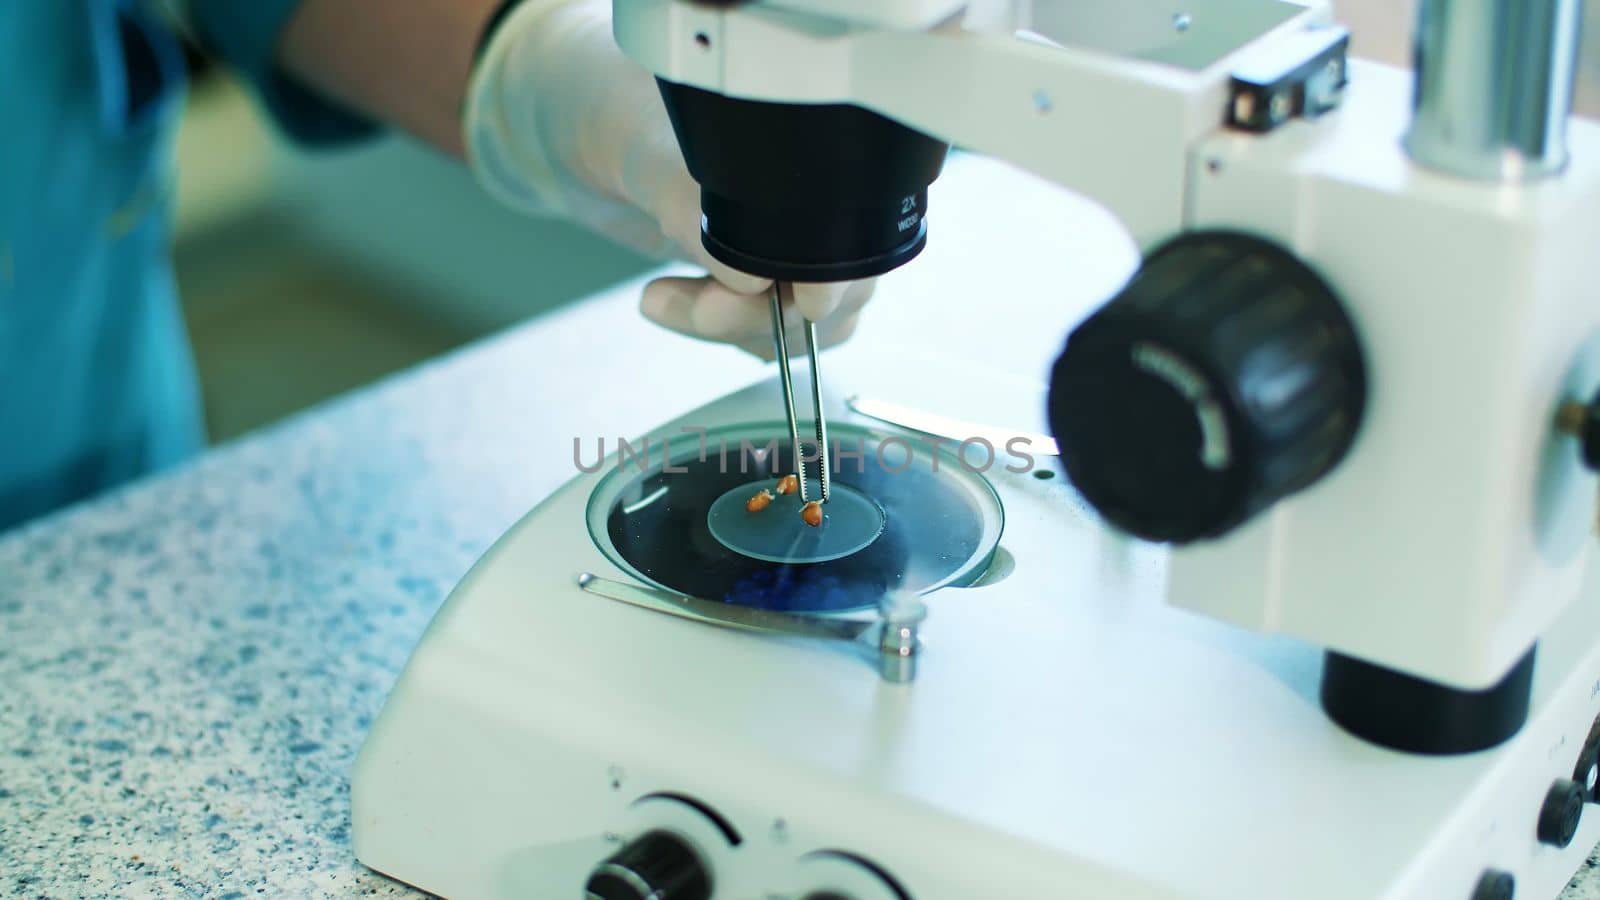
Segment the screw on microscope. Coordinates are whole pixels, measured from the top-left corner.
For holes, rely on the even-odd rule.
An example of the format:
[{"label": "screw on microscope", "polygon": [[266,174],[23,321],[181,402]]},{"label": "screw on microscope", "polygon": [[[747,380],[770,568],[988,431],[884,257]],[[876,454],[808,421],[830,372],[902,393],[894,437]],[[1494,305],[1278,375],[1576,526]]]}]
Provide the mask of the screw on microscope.
[{"label": "screw on microscope", "polygon": [[907,683],[916,678],[917,658],[921,649],[920,626],[926,617],[926,607],[915,592],[901,589],[887,593],[880,602],[879,661],[881,678],[893,683]]},{"label": "screw on microscope", "polygon": [[1292,100],[1286,93],[1279,93],[1273,95],[1269,103],[1269,115],[1274,123],[1281,122],[1289,118],[1292,111]]}]

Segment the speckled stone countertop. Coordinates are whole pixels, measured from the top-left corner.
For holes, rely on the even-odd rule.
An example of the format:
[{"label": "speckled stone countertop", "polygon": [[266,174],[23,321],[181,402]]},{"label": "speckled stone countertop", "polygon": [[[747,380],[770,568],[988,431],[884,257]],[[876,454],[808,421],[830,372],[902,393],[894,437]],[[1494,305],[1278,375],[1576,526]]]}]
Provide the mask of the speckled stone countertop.
[{"label": "speckled stone countertop", "polygon": [[[210,898],[413,895],[412,891],[358,865],[350,849],[347,779],[369,724],[433,612],[468,567],[514,520],[568,477],[573,435],[639,433],[763,373],[759,365],[736,354],[658,333],[634,312],[638,285],[632,284],[213,452],[197,462],[0,536],[0,897],[187,896]],[[934,265],[910,268],[882,293],[857,345],[926,320],[931,298],[1006,288],[965,259],[985,259],[989,237],[974,228]],[[1026,336],[1002,322],[959,321],[944,347],[971,345],[986,327],[1005,328],[1010,355],[1047,350],[1063,332],[1035,317]],[[1116,273],[1118,253],[1084,252],[1084,298],[1099,296]],[[948,210],[992,189],[985,177],[964,172],[935,194]],[[1563,897],[1600,898],[1593,858]],[[1047,237],[1083,236],[1077,222],[1036,223]]]},{"label": "speckled stone countertop", "polygon": [[589,351],[572,336],[612,335],[598,359],[620,365],[626,357],[651,372],[684,350],[683,343],[651,332],[634,311],[635,285],[232,445],[186,467],[0,537],[0,897],[182,895],[213,898],[412,893],[356,864],[349,842],[348,777],[358,748],[389,687],[446,592],[497,536],[569,474],[571,435],[614,432],[620,421],[651,422],[645,410],[677,413],[760,372],[728,351],[701,350],[701,366],[674,379],[640,379],[625,402],[606,403],[577,384],[550,390],[548,373],[580,370]]}]

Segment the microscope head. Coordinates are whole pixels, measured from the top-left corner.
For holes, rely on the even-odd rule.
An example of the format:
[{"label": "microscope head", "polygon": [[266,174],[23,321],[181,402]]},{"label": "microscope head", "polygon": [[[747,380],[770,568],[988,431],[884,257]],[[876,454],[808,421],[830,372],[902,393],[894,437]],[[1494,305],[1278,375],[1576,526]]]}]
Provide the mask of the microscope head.
[{"label": "microscope head", "polygon": [[[848,101],[850,65],[841,40],[861,30],[909,35],[935,28],[969,6],[963,0],[614,0],[614,26],[618,42],[626,54],[655,74],[688,169],[702,187],[703,243],[712,256],[740,271],[782,281],[829,282],[883,275],[914,258],[926,244],[927,189],[940,172],[950,144]],[[818,56],[798,65],[797,47]]]},{"label": "microscope head", "polygon": [[844,104],[793,104],[742,99],[660,79],[661,92],[689,171],[702,188],[702,241],[712,256],[740,271],[781,281],[830,282],[872,277],[892,270],[914,258],[926,244],[927,187],[939,176],[949,145],[863,108]]}]

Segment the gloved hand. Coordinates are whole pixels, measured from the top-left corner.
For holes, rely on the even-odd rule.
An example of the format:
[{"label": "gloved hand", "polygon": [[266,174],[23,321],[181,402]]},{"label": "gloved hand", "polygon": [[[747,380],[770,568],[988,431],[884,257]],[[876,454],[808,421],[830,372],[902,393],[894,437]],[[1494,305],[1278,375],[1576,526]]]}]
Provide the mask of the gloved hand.
[{"label": "gloved hand", "polygon": [[[712,258],[700,242],[699,188],[687,171],[653,77],[622,54],[611,34],[610,4],[604,0],[523,0],[491,35],[469,87],[465,131],[471,167],[492,194],[522,211],[564,215],[611,239],[657,258],[679,258],[698,264],[710,273],[704,278],[661,278],[646,286],[641,311],[656,323],[690,336],[733,344],[769,360],[773,356],[769,293],[772,282],[736,271]],[[874,280],[826,285],[796,285],[784,308],[790,325],[798,325],[801,317],[818,323],[818,337],[824,345],[840,342],[852,333],[859,310],[873,294]]]}]

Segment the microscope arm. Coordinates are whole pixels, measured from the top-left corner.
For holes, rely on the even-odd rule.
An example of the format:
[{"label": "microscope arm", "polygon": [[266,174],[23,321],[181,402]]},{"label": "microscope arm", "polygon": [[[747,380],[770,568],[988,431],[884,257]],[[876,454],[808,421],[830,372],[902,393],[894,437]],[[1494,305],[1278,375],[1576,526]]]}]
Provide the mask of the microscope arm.
[{"label": "microscope arm", "polygon": [[[1269,28],[1264,35],[1197,71],[990,30],[973,30],[954,20],[930,31],[864,27],[753,4],[719,8],[661,0],[616,0],[616,38],[626,53],[664,79],[744,99],[802,103],[850,103],[870,109],[934,137],[1014,163],[1050,181],[1094,199],[1116,214],[1143,248],[1170,236],[1183,225],[1192,147],[1221,126],[1232,72],[1262,43],[1321,19],[1326,11],[1315,6]],[[1169,13],[1160,19],[1165,29],[1174,29]]]}]

